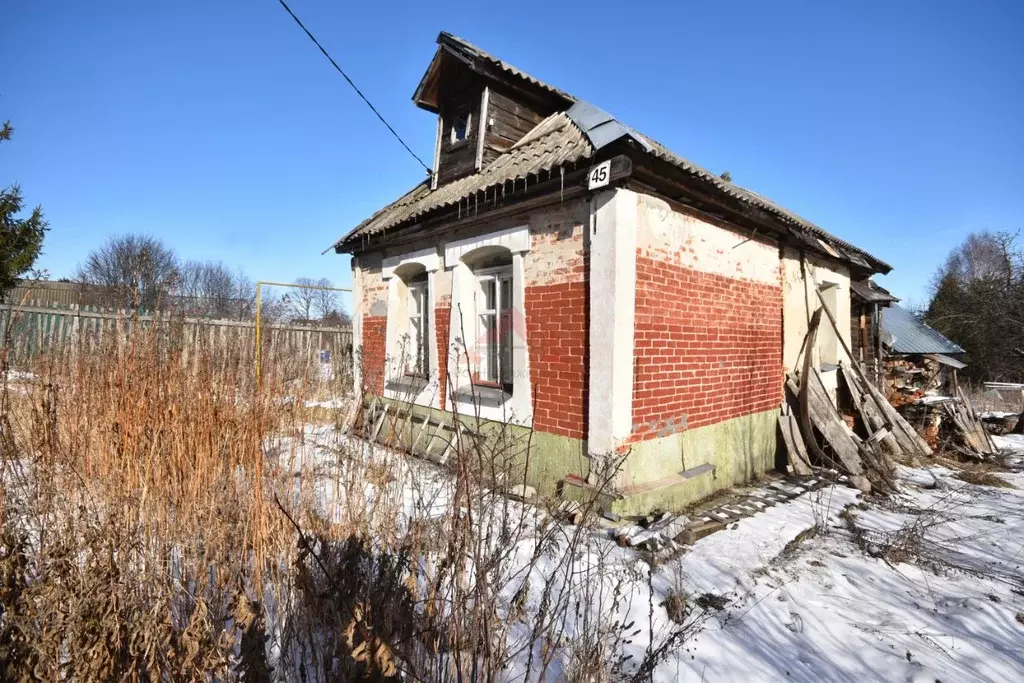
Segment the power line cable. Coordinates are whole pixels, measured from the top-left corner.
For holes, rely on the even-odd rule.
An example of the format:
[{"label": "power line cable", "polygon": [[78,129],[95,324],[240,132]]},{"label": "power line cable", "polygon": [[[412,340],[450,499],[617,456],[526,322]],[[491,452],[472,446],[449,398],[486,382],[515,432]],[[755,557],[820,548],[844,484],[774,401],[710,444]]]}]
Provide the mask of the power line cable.
[{"label": "power line cable", "polygon": [[298,25],[348,83],[356,93],[366,104],[412,157],[427,171],[428,175],[433,171],[411,149],[355,84],[351,79],[329,54],[291,9],[284,0],[279,0],[279,2]]}]

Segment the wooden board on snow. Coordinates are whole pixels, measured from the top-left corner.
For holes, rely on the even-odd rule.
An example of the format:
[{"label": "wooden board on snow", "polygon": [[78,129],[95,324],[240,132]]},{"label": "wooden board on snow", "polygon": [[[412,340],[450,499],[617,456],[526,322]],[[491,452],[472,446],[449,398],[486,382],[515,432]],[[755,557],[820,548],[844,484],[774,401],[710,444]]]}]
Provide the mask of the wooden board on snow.
[{"label": "wooden board on snow", "polygon": [[779,415],[778,422],[787,451],[793,472],[799,475],[810,475],[812,471],[805,444],[796,419],[792,414]]},{"label": "wooden board on snow", "polygon": [[854,405],[864,422],[869,432],[868,443],[879,442],[887,453],[895,455],[902,451],[902,447],[896,436],[890,431],[889,426],[879,407],[871,396],[866,394],[866,390],[860,380],[847,365],[843,364],[840,369],[846,385],[850,393]]},{"label": "wooden board on snow", "polygon": [[[811,423],[817,428],[831,448],[839,466],[848,474],[852,476],[864,474],[856,436],[845,422],[839,417],[834,406],[824,389],[816,370],[812,369],[808,385],[808,403]],[[792,376],[787,383],[796,396],[800,390]]]}]

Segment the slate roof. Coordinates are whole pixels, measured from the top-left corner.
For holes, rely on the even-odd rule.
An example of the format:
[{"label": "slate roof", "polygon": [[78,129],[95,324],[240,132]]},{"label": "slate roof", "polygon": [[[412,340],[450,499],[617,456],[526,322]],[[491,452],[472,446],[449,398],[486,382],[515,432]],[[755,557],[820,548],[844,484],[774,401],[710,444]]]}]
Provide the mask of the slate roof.
[{"label": "slate roof", "polygon": [[964,349],[924,323],[904,308],[894,305],[881,309],[881,337],[883,344],[896,354],[957,354],[964,353]]},{"label": "slate roof", "polygon": [[532,76],[510,64],[496,57],[463,39],[446,32],[441,32],[438,37],[437,42],[469,57],[479,59],[508,74],[525,81],[536,87],[561,97],[570,102],[575,102],[576,98],[571,95],[552,86]]},{"label": "slate roof", "polygon": [[772,214],[782,222],[792,225],[806,233],[802,238],[836,257],[877,271],[888,272],[891,266],[861,249],[833,235],[811,222],[752,191],[725,180],[701,166],[675,154],[663,145],[627,126],[597,107],[573,97],[535,78],[463,40],[442,32],[437,42],[465,51],[505,72],[562,97],[573,104],[567,111],[553,114],[539,124],[518,143],[478,172],[443,185],[431,192],[429,179],[419,184],[408,193],[362,222],[332,246],[336,249],[354,246],[358,240],[414,221],[437,209],[448,207],[509,182],[552,170],[563,164],[591,157],[600,149],[625,137],[632,139],[653,157],[663,160],[711,185],[716,191]]},{"label": "slate roof", "polygon": [[351,239],[378,234],[390,228],[413,221],[434,210],[454,205],[480,192],[504,186],[508,183],[554,169],[565,163],[589,157],[595,152],[587,139],[563,111],[549,116],[511,148],[477,173],[449,182],[431,191],[429,177],[398,200],[380,210],[364,221],[335,245],[336,247]]}]

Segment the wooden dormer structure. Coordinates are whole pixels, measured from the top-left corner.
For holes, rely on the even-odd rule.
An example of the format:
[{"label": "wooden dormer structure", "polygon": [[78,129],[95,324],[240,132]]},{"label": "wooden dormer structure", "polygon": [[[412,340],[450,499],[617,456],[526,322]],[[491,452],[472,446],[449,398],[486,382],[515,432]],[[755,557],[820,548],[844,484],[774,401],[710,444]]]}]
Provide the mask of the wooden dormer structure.
[{"label": "wooden dormer structure", "polygon": [[431,189],[478,171],[506,151],[552,113],[566,109],[576,101],[571,96],[539,81],[450,34],[443,32],[437,37],[438,49],[412,98],[416,105],[438,115],[434,157],[435,174],[432,179]]}]

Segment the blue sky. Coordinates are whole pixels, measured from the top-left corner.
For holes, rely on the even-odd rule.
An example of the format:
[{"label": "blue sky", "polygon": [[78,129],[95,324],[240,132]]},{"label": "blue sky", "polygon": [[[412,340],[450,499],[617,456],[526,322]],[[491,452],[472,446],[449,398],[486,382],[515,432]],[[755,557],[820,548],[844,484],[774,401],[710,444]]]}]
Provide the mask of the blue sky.
[{"label": "blue sky", "polygon": [[[668,2],[659,4],[515,2],[495,13],[475,3],[350,3],[331,0],[291,0],[290,5],[422,158],[431,159],[436,120],[409,100],[432,55],[438,30],[452,31],[564,90],[597,104],[677,152],[771,198],[894,265],[894,274],[879,280],[901,297],[923,303],[930,275],[948,252],[971,230],[1024,228],[1024,2]],[[89,250],[113,233],[140,232],[156,235],[187,258],[222,260],[258,278],[290,281],[299,276],[327,277],[343,286],[351,280],[347,258],[320,252],[348,229],[419,181],[423,172],[374,117],[274,0],[145,2],[16,0],[8,4],[0,30],[0,117],[16,126],[15,140],[0,146],[0,186],[18,181],[29,204],[41,203],[52,226],[40,265],[56,277],[69,275]]]}]

